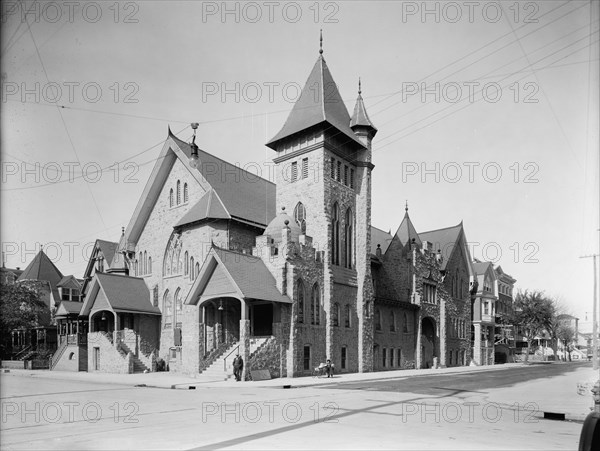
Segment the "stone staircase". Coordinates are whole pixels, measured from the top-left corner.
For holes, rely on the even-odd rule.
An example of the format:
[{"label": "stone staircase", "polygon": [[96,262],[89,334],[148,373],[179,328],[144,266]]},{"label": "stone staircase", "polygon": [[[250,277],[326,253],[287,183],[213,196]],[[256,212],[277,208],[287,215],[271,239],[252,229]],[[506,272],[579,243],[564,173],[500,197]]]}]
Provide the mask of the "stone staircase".
[{"label": "stone staircase", "polygon": [[[237,352],[233,352],[240,344],[237,342],[228,347],[218,358],[217,357],[211,365],[199,374],[204,378],[208,378],[214,380],[226,380],[233,375],[233,359]],[[227,368],[224,367],[224,362],[227,357]]]},{"label": "stone staircase", "polygon": [[62,342],[57,350],[51,358],[50,367],[51,371],[54,368],[61,358],[65,351],[67,347],[67,342],[66,340]]},{"label": "stone staircase", "polygon": [[[236,342],[226,349],[210,366],[199,374],[204,378],[209,378],[215,380],[226,380],[233,377],[233,360],[239,352],[241,355],[240,343]],[[250,339],[250,357],[256,354],[268,341],[272,337],[256,337]],[[244,362],[245,366],[248,362]]]},{"label": "stone staircase", "polygon": [[126,357],[131,352],[133,363],[133,373],[142,373],[146,371],[151,371],[151,369],[146,366],[129,348],[125,343],[121,342],[118,345],[120,349],[118,350]]}]

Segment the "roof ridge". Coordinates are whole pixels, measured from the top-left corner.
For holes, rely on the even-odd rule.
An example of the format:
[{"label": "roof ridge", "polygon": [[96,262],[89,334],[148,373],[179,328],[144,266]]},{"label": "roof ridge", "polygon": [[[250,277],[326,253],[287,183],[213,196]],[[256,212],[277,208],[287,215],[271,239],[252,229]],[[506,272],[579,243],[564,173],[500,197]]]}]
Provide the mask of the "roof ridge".
[{"label": "roof ridge", "polygon": [[[270,184],[276,186],[274,182],[273,182],[256,174],[250,172],[240,167],[225,160],[220,157],[206,151],[200,148],[197,151],[208,155],[224,163],[242,171]],[[175,135],[171,133],[171,137],[189,147],[189,144],[179,138]]]},{"label": "roof ridge", "polygon": [[454,228],[457,228],[462,226],[462,220],[461,223],[457,224],[457,225],[445,227],[437,229],[428,230],[428,231],[419,232],[417,233],[422,234],[429,233],[439,231],[446,230]]}]

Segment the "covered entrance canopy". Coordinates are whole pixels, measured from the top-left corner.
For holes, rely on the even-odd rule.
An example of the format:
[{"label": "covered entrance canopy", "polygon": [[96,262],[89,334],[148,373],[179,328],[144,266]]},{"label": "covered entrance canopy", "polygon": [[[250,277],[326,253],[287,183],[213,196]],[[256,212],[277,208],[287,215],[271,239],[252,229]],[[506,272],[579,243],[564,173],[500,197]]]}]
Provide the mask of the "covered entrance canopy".
[{"label": "covered entrance canopy", "polygon": [[[241,321],[248,321],[249,336],[265,336],[273,334],[273,323],[279,323],[281,318],[280,305],[293,303],[289,297],[281,294],[277,287],[275,279],[262,260],[258,257],[225,250],[213,246],[208,255],[185,301],[186,305],[198,305],[201,309],[201,321],[206,327],[206,349],[210,350],[217,346],[221,340],[232,341],[240,340]],[[216,334],[215,343],[210,338]]]}]

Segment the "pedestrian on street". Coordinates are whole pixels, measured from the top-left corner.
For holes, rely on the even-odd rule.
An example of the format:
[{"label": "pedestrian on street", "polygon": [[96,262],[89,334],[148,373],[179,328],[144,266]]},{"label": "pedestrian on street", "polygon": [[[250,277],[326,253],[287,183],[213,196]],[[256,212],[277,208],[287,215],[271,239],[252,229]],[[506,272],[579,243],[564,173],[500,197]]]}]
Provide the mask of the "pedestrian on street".
[{"label": "pedestrian on street", "polygon": [[330,359],[327,359],[326,366],[325,364],[326,369],[326,373],[328,378],[333,376],[334,365],[332,364]]},{"label": "pedestrian on street", "polygon": [[241,379],[243,367],[243,361],[242,357],[238,354],[235,358],[233,362],[234,370],[234,374],[236,381],[240,381]]}]

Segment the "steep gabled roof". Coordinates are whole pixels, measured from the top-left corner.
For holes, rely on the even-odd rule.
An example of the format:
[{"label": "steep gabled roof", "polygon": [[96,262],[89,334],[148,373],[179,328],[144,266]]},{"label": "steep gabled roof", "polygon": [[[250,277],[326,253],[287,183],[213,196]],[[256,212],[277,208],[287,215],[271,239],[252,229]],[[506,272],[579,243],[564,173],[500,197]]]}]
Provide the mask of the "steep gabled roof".
[{"label": "steep gabled roof", "polygon": [[279,141],[286,138],[320,124],[327,124],[343,134],[353,142],[364,147],[350,127],[351,119],[329,69],[322,55],[320,55],[313,68],[298,99],[295,103],[287,119],[282,128],[266,145],[275,150]]},{"label": "steep gabled roof", "polygon": [[61,301],[57,309],[55,316],[58,317],[65,317],[70,314],[79,314],[83,306],[83,302],[65,301]]},{"label": "steep gabled roof", "polygon": [[[276,188],[275,184],[226,161],[199,149],[199,160],[198,171],[214,191],[229,215],[233,218],[266,226],[275,215],[275,200]],[[189,144],[172,135],[174,141],[186,156],[186,164],[189,164],[187,160],[191,154],[191,148]]]},{"label": "steep gabled roof", "polygon": [[146,284],[142,278],[100,273],[96,273],[90,285],[89,293],[86,296],[80,315],[85,316],[89,315],[99,291],[103,292],[108,303],[111,309],[116,312],[125,312],[140,313],[160,315],[161,311],[150,303],[150,293]]},{"label": "steep gabled roof", "polygon": [[408,211],[406,211],[403,220],[400,225],[395,235],[399,239],[401,244],[404,246],[408,243],[411,243],[414,238],[416,244],[421,245],[422,243],[418,233],[416,231],[409,216]]},{"label": "steep gabled roof", "polygon": [[476,275],[482,275],[486,273],[492,264],[491,262],[480,262],[478,261],[473,263],[473,269]]},{"label": "steep gabled roof", "polygon": [[81,285],[78,279],[77,279],[72,275],[67,275],[69,276],[64,276],[59,282],[57,285],[59,287],[64,287],[81,289]]},{"label": "steep gabled roof", "polygon": [[377,245],[381,245],[382,256],[386,252],[393,238],[391,234],[373,226],[371,226],[371,254],[376,255]]},{"label": "steep gabled roof", "polygon": [[219,197],[212,188],[203,195],[201,199],[179,220],[175,227],[193,223],[206,219],[231,219],[231,217],[225,208]]},{"label": "steep gabled roof", "polygon": [[463,239],[462,247],[464,251],[464,255],[471,277],[473,274],[473,268],[462,221],[458,225],[450,227],[419,233],[419,236],[422,242],[425,241],[432,243],[434,252],[440,249],[443,257],[440,269],[445,270],[448,262],[450,259],[462,236]]},{"label": "steep gabled roof", "polygon": [[101,251],[104,256],[106,265],[110,265],[113,260],[116,251],[118,247],[118,243],[98,239],[96,242]]},{"label": "steep gabled roof", "polygon": [[504,272],[500,265],[495,269],[495,271],[498,279],[502,279],[505,281],[509,281],[507,282],[513,284],[517,281],[512,276]]},{"label": "steep gabled roof", "polygon": [[206,191],[214,190],[214,194],[222,204],[231,219],[261,227],[265,227],[275,214],[275,203],[276,185],[271,182],[199,149],[198,153],[199,159],[197,169],[191,167],[189,160],[191,153],[190,145],[176,137],[169,129],[167,138],[138,203],[125,233],[127,243],[136,243],[150,215],[174,164],[178,158],[202,188]]},{"label": "steep gabled roof", "polygon": [[[282,303],[292,303],[288,296],[281,294],[277,288],[275,279],[262,260],[258,257],[226,250],[213,246],[209,252],[191,289],[185,301],[186,304],[195,304],[201,296],[210,297],[218,297],[213,292],[216,286],[219,295],[233,295],[240,298],[264,300]],[[219,279],[216,283],[211,279]]]}]

